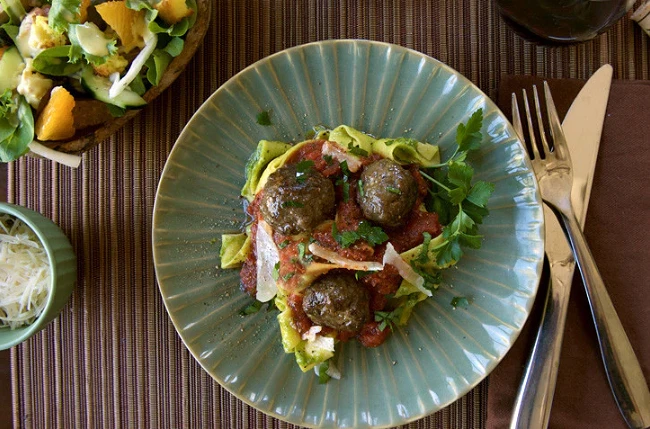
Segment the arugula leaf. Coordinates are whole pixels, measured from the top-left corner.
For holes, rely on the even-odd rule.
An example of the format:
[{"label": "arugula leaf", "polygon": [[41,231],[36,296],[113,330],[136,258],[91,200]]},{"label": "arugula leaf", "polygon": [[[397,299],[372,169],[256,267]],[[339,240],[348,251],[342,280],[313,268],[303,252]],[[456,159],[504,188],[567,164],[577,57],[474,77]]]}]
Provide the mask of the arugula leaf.
[{"label": "arugula leaf", "polygon": [[16,42],[19,31],[19,25],[14,25],[10,23],[6,23],[0,26],[0,43],[4,43],[6,45],[12,44],[14,45],[18,44]]},{"label": "arugula leaf", "polygon": [[19,25],[26,14],[25,8],[20,0],[0,0],[0,4],[1,8],[5,11],[9,18],[11,23],[15,25]]},{"label": "arugula leaf", "polygon": [[147,70],[146,76],[148,81],[154,86],[158,85],[163,75],[173,58],[166,50],[156,49],[145,63]]},{"label": "arugula leaf", "polygon": [[80,62],[73,63],[70,58],[70,54],[71,46],[59,46],[47,49],[38,54],[33,60],[33,68],[41,73],[54,76],[69,76],[83,68]]},{"label": "arugula leaf", "polygon": [[145,0],[126,0],[127,7],[134,10],[146,10],[146,19],[148,23],[148,27],[151,32],[158,34],[165,33],[173,37],[180,37],[185,35],[190,28],[194,25],[196,18],[197,5],[195,0],[187,0],[187,6],[194,11],[191,15],[172,25],[167,24],[158,17],[158,12],[153,6],[151,1]]},{"label": "arugula leaf", "polygon": [[0,111],[5,112],[0,118],[0,162],[9,162],[14,160],[25,154],[29,149],[29,145],[32,141],[34,136],[34,120],[31,108],[23,96],[13,96],[12,92],[7,89],[0,97]]},{"label": "arugula leaf", "polygon": [[158,85],[163,75],[174,58],[180,54],[184,47],[184,40],[179,37],[172,37],[163,49],[155,49],[145,63],[147,70],[146,77],[150,84],[154,86]]}]

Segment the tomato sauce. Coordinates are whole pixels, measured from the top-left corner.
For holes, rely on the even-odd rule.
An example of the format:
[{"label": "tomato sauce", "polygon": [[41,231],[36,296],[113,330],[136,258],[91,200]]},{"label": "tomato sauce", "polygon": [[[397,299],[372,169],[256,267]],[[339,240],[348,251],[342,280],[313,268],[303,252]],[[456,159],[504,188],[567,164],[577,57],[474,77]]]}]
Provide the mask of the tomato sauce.
[{"label": "tomato sauce", "polygon": [[299,294],[291,294],[287,296],[287,303],[291,310],[292,315],[292,319],[294,327],[301,335],[305,333],[310,329],[313,324],[307,315],[304,311],[302,305],[303,300],[303,296]]},{"label": "tomato sauce", "polygon": [[358,341],[365,347],[369,348],[373,348],[378,346],[382,344],[387,338],[390,332],[390,328],[386,327],[383,331],[379,327],[379,322],[372,321],[364,325],[361,330],[357,335]]},{"label": "tomato sauce", "polygon": [[[314,162],[313,168],[335,182],[337,201],[335,221],[338,232],[354,231],[365,218],[361,209],[357,203],[358,181],[361,171],[349,174],[346,180],[342,180],[343,172],[339,162],[322,154],[324,140],[314,140],[303,145],[290,156],[286,163],[291,164],[306,160]],[[369,292],[370,319],[358,333],[337,331],[324,326],[320,335],[334,333],[341,342],[356,338],[364,347],[377,347],[385,341],[390,332],[389,328],[379,329],[380,323],[374,321],[374,312],[387,310],[389,296],[398,290],[403,279],[393,265],[386,265],[382,271],[367,274],[360,278],[360,282]],[[303,260],[310,237],[291,237],[275,233],[273,238],[279,249],[280,258],[279,283],[287,292],[287,303],[291,311],[294,328],[302,335],[314,325],[302,308],[303,295],[295,292],[310,260]],[[423,233],[429,233],[433,238],[443,232],[437,214],[421,211],[420,207],[428,193],[427,183],[420,173],[417,165],[404,166],[416,180],[418,196],[406,223],[398,228],[384,229],[398,254],[410,249],[424,242]],[[360,239],[345,249],[337,242],[332,233],[333,222],[328,220],[313,230],[311,236],[318,244],[349,259],[360,261],[381,261],[385,250],[385,244],[374,247]],[[242,288],[254,297],[256,286],[256,253],[254,246],[241,271]],[[251,226],[251,239],[255,240],[261,195],[261,191],[246,210],[254,220]],[[378,154],[359,158],[363,167],[381,158]]]}]

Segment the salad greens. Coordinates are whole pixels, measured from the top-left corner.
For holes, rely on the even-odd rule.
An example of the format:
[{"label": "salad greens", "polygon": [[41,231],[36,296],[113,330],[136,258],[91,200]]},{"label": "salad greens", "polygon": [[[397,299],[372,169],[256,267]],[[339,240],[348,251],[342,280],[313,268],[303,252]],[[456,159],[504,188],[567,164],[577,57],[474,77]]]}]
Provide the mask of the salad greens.
[{"label": "salad greens", "polygon": [[[126,109],[137,109],[147,103],[140,97],[150,88],[159,84],[171,61],[181,54],[185,46],[184,38],[197,19],[197,0],[121,0],[93,3],[77,0],[37,0],[29,2],[30,7],[26,9],[21,0],[0,0],[6,23],[0,21],[0,124],[0,162],[10,162],[28,152],[33,140],[39,136],[37,108],[43,99],[47,100],[52,89],[61,86],[76,99],[95,99],[105,103],[108,112],[115,116],[122,116]],[[185,10],[182,16],[174,15],[180,2]],[[117,14],[116,7],[134,12]],[[10,75],[17,76],[16,81],[5,78]],[[89,8],[96,9],[96,13],[88,13]],[[64,136],[53,140],[66,140]]]}]

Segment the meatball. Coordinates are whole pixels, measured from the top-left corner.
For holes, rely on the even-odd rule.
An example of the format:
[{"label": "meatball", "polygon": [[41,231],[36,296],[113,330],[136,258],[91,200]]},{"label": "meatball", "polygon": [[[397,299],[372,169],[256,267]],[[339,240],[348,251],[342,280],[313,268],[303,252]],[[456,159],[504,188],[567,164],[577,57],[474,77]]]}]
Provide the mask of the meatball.
[{"label": "meatball", "polygon": [[317,325],[326,326],[341,331],[358,332],[368,320],[370,313],[368,292],[355,278],[353,274],[343,271],[328,273],[318,278],[305,292],[302,305],[303,309],[311,321]]},{"label": "meatball", "polygon": [[401,226],[411,211],[417,198],[418,191],[416,181],[410,173],[395,162],[389,159],[382,159],[369,165],[363,170],[361,177],[363,192],[357,193],[357,201],[361,208],[365,217],[383,226],[390,227]]},{"label": "meatball", "polygon": [[260,207],[264,220],[270,224],[275,230],[285,235],[291,235],[309,231],[323,221],[333,217],[335,206],[335,193],[333,183],[314,168],[299,171],[296,163],[282,167],[270,175],[264,188]]}]

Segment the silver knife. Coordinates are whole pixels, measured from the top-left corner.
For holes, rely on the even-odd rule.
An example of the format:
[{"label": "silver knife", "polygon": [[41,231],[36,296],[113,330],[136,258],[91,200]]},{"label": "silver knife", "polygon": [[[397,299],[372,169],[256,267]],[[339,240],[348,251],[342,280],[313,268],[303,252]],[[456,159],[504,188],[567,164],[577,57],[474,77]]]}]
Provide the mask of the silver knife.
[{"label": "silver knife", "polygon": [[[545,205],[546,252],[550,268],[550,279],[541,322],[537,335],[515,403],[510,429],[545,429],[548,425],[556,381],[571,286],[575,265],[573,254],[555,214]],[[574,178],[572,193],[572,204],[582,227],[583,227],[587,209],[612,77],[612,67],[606,64],[594,74],[580,91],[565,118],[563,126],[573,162]],[[514,124],[517,131],[522,139],[521,124]]]}]

